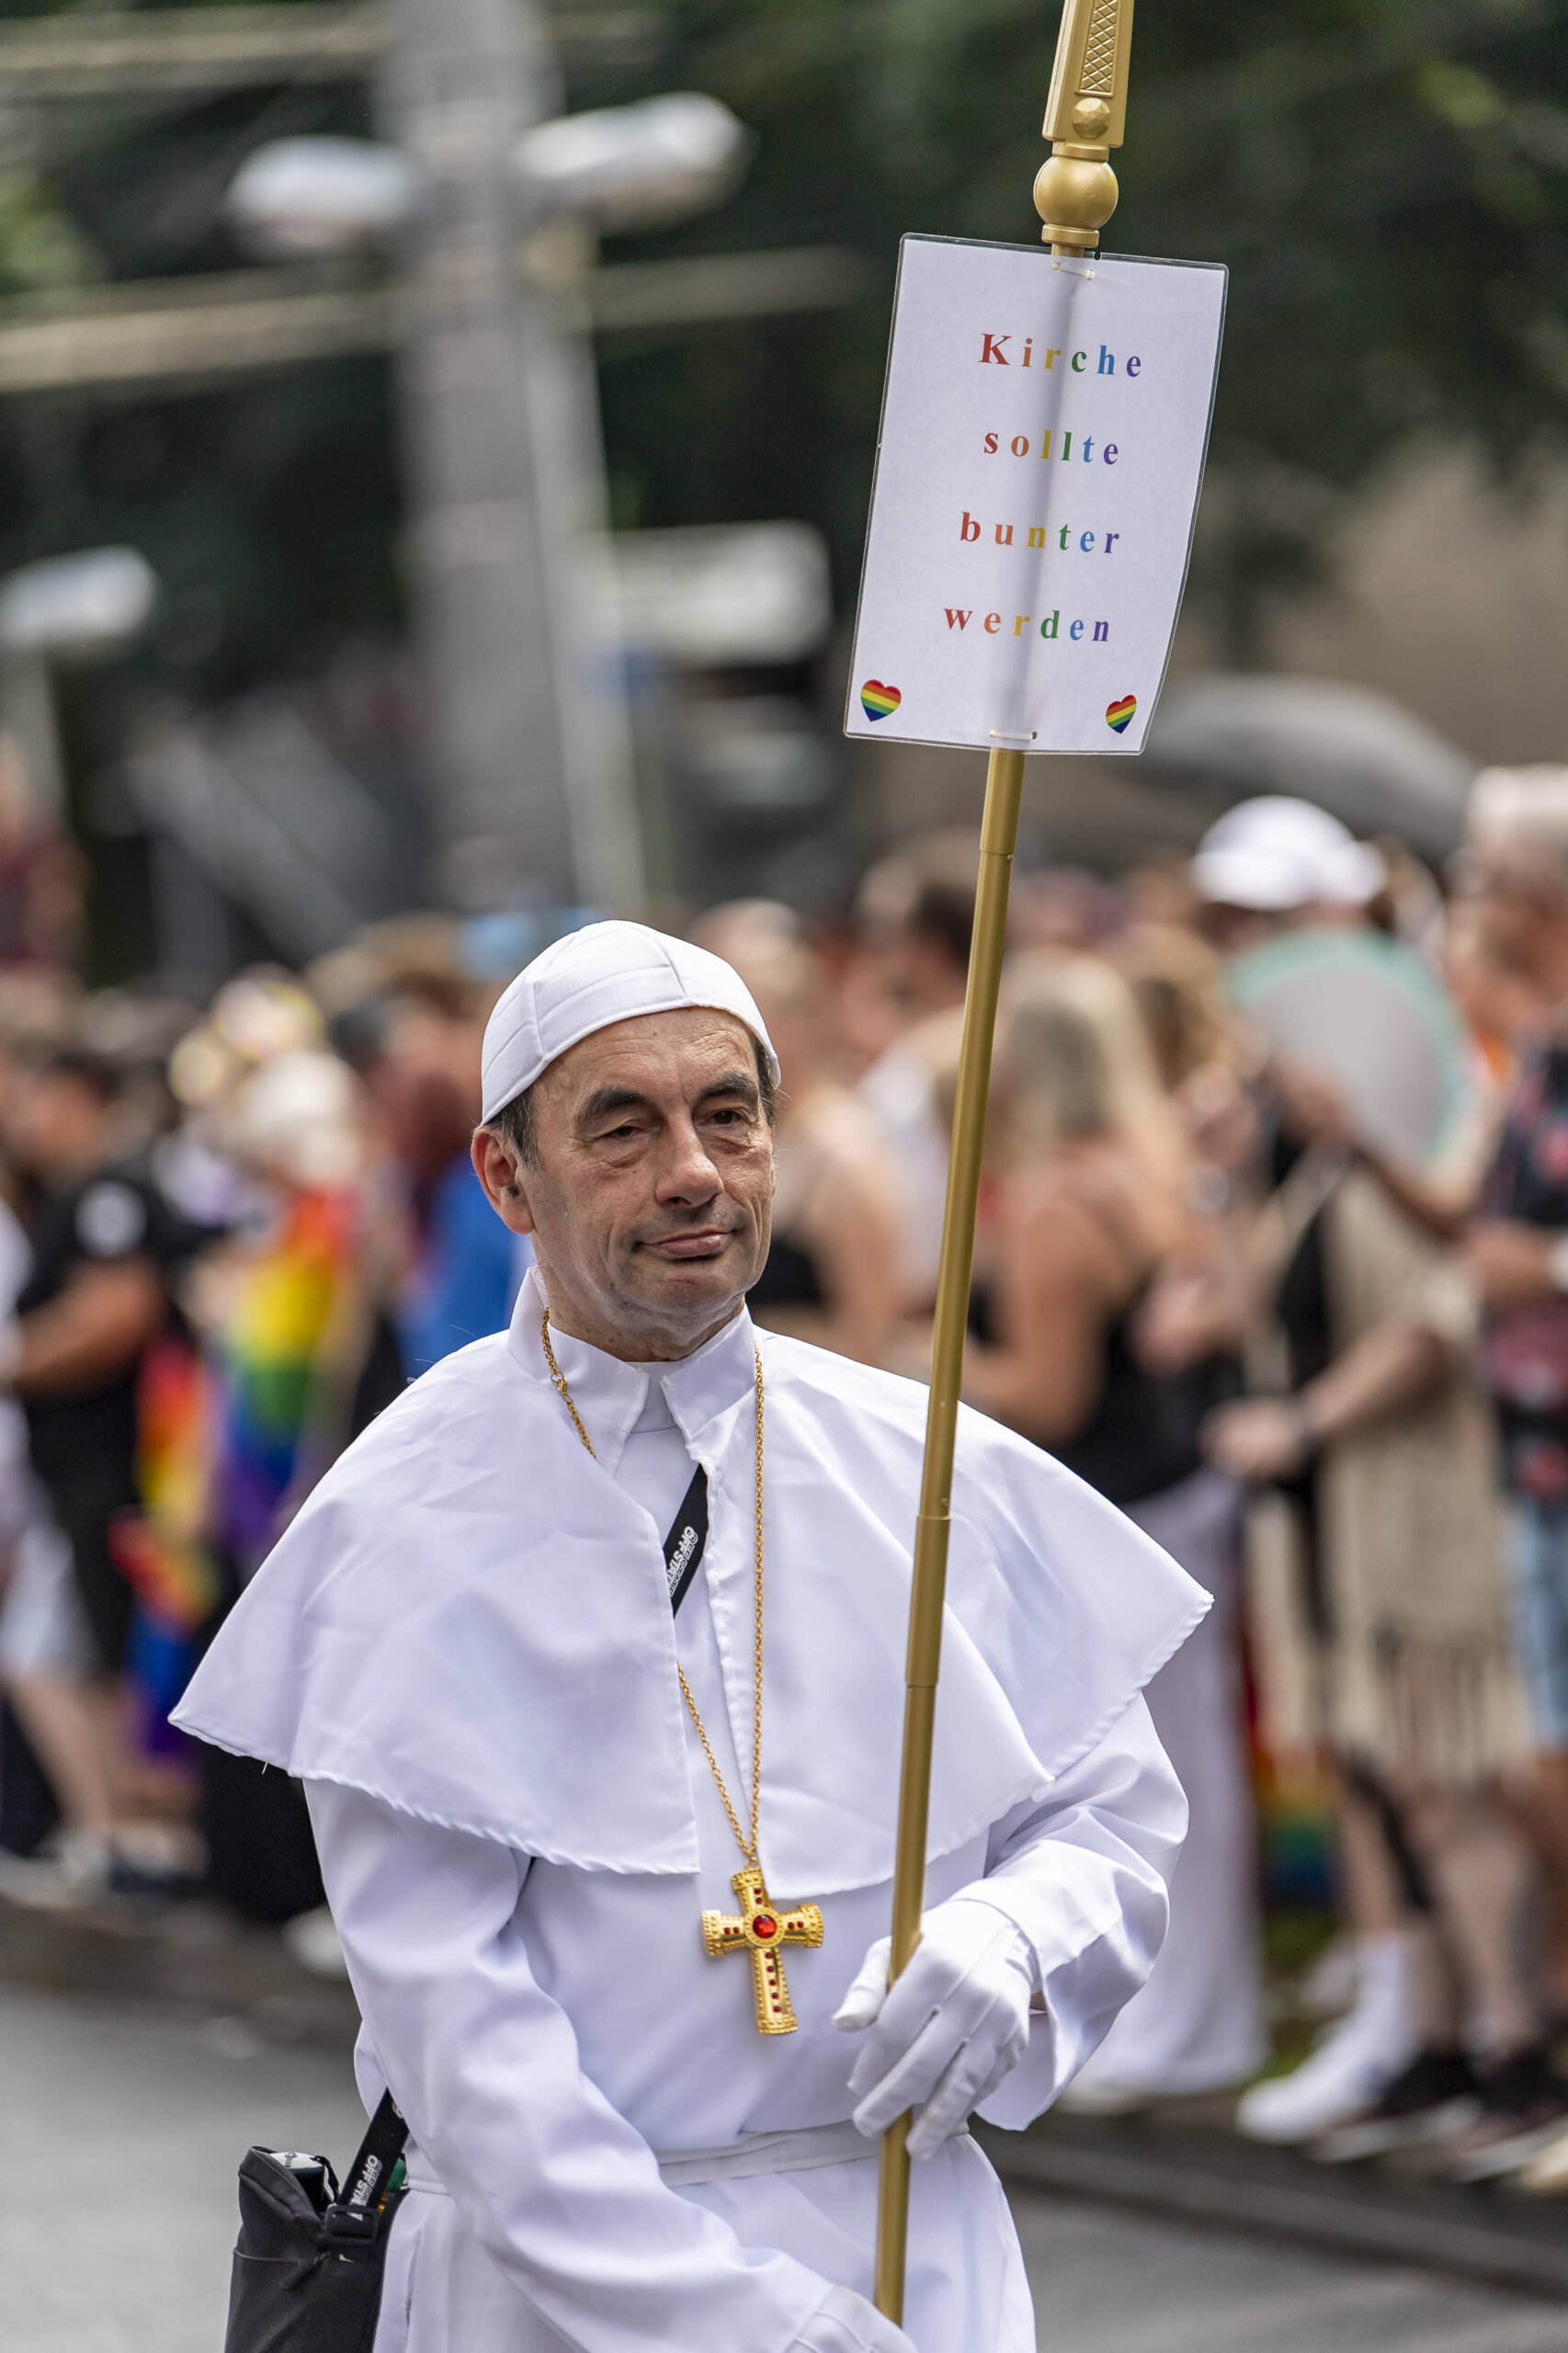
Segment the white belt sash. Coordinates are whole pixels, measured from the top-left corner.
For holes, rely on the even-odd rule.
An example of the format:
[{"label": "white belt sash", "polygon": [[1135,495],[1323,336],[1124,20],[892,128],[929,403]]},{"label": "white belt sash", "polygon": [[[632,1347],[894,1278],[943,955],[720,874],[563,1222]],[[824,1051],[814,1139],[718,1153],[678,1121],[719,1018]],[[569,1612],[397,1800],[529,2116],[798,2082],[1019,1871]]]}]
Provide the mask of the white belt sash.
[{"label": "white belt sash", "polygon": [[654,2152],[663,2180],[671,2188],[727,2179],[809,2170],[848,2162],[875,2160],[879,2143],[860,2133],[851,2121],[826,2125],[750,2134],[714,2148]]},{"label": "white belt sash", "polygon": [[[850,2162],[873,2162],[878,2154],[878,2143],[861,2134],[850,2120],[795,2130],[752,2133],[714,2148],[653,2152],[663,2180],[676,2188],[721,2180],[811,2170]],[[421,2151],[410,2148],[408,2187],[411,2191],[446,2196],[445,2187],[426,2170]]]}]

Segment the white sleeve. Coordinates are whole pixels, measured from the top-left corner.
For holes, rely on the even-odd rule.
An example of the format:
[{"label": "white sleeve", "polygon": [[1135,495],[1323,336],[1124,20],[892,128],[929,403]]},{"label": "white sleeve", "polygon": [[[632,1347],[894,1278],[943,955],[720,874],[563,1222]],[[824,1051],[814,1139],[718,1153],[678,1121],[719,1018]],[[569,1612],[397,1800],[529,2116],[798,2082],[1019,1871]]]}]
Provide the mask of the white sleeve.
[{"label": "white sleeve", "polygon": [[910,2339],[892,2322],[883,2317],[875,2306],[852,2290],[840,2286],[832,2289],[824,2303],[788,2353],[915,2353]]},{"label": "white sleeve", "polygon": [[1031,2018],[1028,2051],[979,2112],[992,2123],[1018,2129],[1043,2111],[1103,2040],[1117,2014],[1147,1978],[1169,1924],[1168,1885],[1187,1831],[1187,1800],[1141,1696],[1096,1746],[1056,1779],[1047,1798],[1014,1811],[993,1832],[985,1877],[956,1893],[992,1904],[1017,1923],[1030,1946],[1045,2008]]},{"label": "white sleeve", "polygon": [[724,2222],[664,2185],[650,2148],[582,2071],[571,2022],[536,1982],[515,1915],[528,1859],[485,1839],[419,1822],[351,1789],[313,1781],[306,1787],[326,1889],[358,2004],[412,2134],[493,2261],[568,2346],[591,2353],[733,2353],[734,2347],[790,2347],[828,2299],[828,2282],[779,2250],[744,2248]]}]

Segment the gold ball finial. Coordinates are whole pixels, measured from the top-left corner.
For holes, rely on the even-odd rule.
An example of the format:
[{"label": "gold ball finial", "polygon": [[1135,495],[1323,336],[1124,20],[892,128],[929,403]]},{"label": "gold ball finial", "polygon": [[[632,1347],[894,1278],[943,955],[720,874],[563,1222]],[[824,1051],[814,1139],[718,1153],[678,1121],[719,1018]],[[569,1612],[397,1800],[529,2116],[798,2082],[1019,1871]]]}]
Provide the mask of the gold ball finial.
[{"label": "gold ball finial", "polygon": [[1042,241],[1083,251],[1092,251],[1098,245],[1098,233],[1116,210],[1119,194],[1118,179],[1107,160],[1089,160],[1062,153],[1059,149],[1041,165],[1033,188],[1035,207],[1044,223]]}]

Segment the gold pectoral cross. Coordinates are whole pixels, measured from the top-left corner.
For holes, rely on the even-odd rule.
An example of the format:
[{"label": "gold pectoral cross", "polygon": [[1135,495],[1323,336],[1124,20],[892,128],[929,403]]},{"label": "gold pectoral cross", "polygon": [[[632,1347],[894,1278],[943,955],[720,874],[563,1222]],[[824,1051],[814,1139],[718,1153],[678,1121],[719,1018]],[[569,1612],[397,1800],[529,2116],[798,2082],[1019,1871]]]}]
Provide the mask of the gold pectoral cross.
[{"label": "gold pectoral cross", "polygon": [[779,1949],[785,1942],[814,1948],[824,1943],[824,1917],[816,1904],[805,1904],[785,1910],[770,1903],[761,1870],[751,1866],[735,1874],[731,1882],[743,1909],[738,1916],[706,1909],[702,1915],[702,1931],[707,1956],[714,1959],[733,1951],[748,1950],[752,1962],[758,2032],[767,2036],[792,2032],[797,2027]]}]

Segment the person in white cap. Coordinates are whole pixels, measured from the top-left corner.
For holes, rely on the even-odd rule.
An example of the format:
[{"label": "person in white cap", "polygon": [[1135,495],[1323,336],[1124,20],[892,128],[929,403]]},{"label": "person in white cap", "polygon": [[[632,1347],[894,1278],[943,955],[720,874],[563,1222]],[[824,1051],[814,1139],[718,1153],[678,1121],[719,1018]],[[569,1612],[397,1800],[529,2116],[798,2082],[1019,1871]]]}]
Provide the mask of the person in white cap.
[{"label": "person in white cap", "polygon": [[1208,828],[1192,858],[1192,879],[1216,943],[1231,953],[1258,941],[1280,927],[1357,919],[1388,881],[1384,859],[1372,845],[1358,840],[1336,817],[1309,802],[1285,795],[1261,795],[1238,802]]},{"label": "person in white cap", "polygon": [[[357,2060],[368,2101],[389,2086],[408,2120],[410,2190],[392,2236],[379,2353],[1034,2353],[1030,2299],[1002,2188],[966,2129],[971,2110],[1018,2126],[1047,2106],[1145,1975],[1162,1938],[1186,1806],[1139,1694],[1201,1616],[1207,1598],[1133,1526],[1024,1441],[973,1415],[960,1427],[923,1944],[891,1995],[885,1985],[910,1567],[926,1403],[920,1387],[751,1326],[744,1299],[767,1252],[777,1064],[757,1009],[733,970],[710,954],[630,923],[585,928],[540,956],[503,995],[487,1029],[475,1164],[496,1211],[537,1252],[510,1330],[447,1358],[391,1407],[326,1476],[230,1617],[179,1711],[186,1730],[301,1777],[364,2028]],[[880,2131],[911,2107],[915,2168],[906,2335],[870,2304]]]}]

